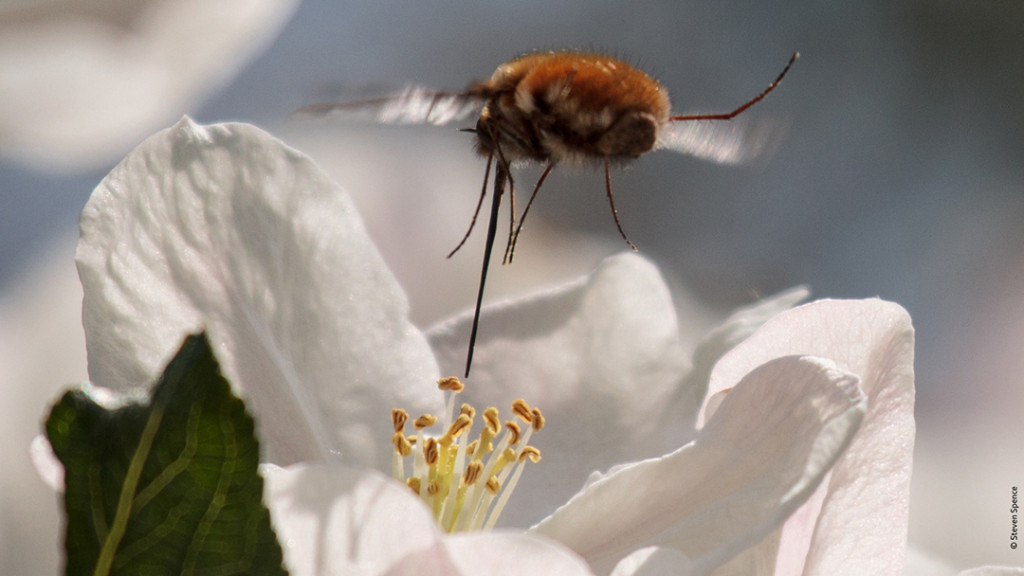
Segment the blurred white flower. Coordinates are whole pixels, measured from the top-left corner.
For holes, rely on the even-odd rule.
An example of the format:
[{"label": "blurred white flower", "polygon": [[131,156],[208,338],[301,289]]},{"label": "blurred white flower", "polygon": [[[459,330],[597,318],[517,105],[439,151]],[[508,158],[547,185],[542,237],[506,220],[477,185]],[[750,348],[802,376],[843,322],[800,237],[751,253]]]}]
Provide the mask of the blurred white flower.
[{"label": "blurred white flower", "polygon": [[181,114],[192,101],[231,80],[244,64],[272,40],[299,3],[295,0],[218,0],[149,0],[144,2],[59,0],[46,2],[23,1],[7,2],[0,9],[0,156],[59,171],[80,168],[111,161],[139,139]]},{"label": "blurred white flower", "polygon": [[501,405],[520,394],[544,409],[548,422],[541,445],[545,461],[529,470],[506,520],[542,520],[527,532],[444,536],[413,494],[372,470],[390,470],[391,408],[442,413],[436,356],[448,374],[462,364],[468,315],[439,326],[428,339],[409,323],[406,299],[367,236],[347,197],[308,159],[250,125],[232,124],[198,127],[186,119],[141,144],[98,186],[83,214],[78,263],[85,293],[84,314],[91,380],[123,390],[149,383],[186,332],[206,327],[223,369],[256,413],[267,461],[293,467],[270,472],[267,493],[288,563],[296,574],[453,574],[541,572],[559,574],[900,574],[906,545],[906,503],[913,445],[913,329],[902,307],[877,300],[821,301],[777,314],[804,296],[793,291],[736,315],[696,352],[698,370],[689,370],[668,291],[653,265],[632,254],[609,259],[592,275],[566,287],[487,308],[468,393],[477,405]]}]

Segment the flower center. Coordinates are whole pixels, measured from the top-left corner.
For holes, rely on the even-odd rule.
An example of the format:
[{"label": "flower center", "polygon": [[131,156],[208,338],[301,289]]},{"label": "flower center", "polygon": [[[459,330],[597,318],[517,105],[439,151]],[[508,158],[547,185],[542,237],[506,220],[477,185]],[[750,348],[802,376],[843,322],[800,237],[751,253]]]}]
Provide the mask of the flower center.
[{"label": "flower center", "polygon": [[[392,410],[394,456],[393,461],[393,477],[411,488],[431,509],[439,525],[447,532],[484,530],[489,531],[496,523],[522,473],[527,459],[535,463],[540,460],[540,450],[527,444],[533,432],[544,427],[544,418],[539,409],[530,407],[523,399],[517,399],[512,406],[512,413],[526,424],[525,431],[513,420],[506,421],[502,427],[497,408],[489,407],[482,413],[483,427],[475,440],[468,441],[477,411],[469,404],[462,404],[458,414],[454,414],[455,396],[465,388],[456,376],[438,380],[438,387],[446,393],[446,414],[440,425],[441,435],[432,435],[426,431],[438,425],[438,418],[426,413],[411,423],[417,434],[405,435],[405,427],[410,415],[403,409]],[[406,459],[412,459],[411,474],[406,475]]]}]

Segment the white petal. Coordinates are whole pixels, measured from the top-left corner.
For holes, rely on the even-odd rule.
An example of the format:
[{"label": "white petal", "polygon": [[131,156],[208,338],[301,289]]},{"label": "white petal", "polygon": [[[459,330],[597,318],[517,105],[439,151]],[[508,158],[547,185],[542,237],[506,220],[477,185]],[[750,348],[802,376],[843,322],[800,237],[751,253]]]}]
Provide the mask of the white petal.
[{"label": "white petal", "polygon": [[958,572],[943,560],[912,545],[907,550],[906,564],[904,569],[903,576],[955,576]]},{"label": "white petal", "polygon": [[[639,256],[627,254],[606,259],[592,275],[571,284],[518,300],[488,306],[483,310],[473,369],[465,393],[472,403],[504,410],[519,396],[544,411],[548,424],[535,441],[542,451],[558,455],[527,471],[518,489],[532,495],[530,505],[507,510],[502,520],[518,526],[534,522],[570,496],[594,469],[605,469],[617,463],[662,454],[670,448],[659,439],[672,436],[659,425],[663,413],[678,423],[692,422],[696,404],[684,397],[669,403],[686,369],[686,355],[681,348],[672,299],[657,268]],[[472,314],[468,312],[428,332],[444,373],[462,373]]]},{"label": "white petal", "polygon": [[989,566],[984,566],[970,569],[960,572],[958,576],[1019,576],[1024,575],[1024,567],[1011,567]]},{"label": "white petal", "polygon": [[266,481],[265,494],[275,531],[284,551],[286,565],[293,576],[377,576],[401,565],[407,556],[436,550],[443,538],[431,514],[407,488],[377,473],[331,464],[296,465],[285,469],[261,469]]},{"label": "white petal", "polygon": [[809,292],[807,288],[800,286],[779,293],[734,311],[722,324],[711,331],[700,342],[693,355],[693,367],[687,375],[686,383],[683,388],[689,390],[700,401],[707,396],[708,383],[713,368],[722,356],[750,336],[768,320],[778,314],[791,308],[807,298]]},{"label": "white petal", "polygon": [[518,533],[480,533],[446,536],[441,533],[427,508],[403,486],[372,471],[359,470],[335,464],[320,463],[295,465],[285,469],[267,466],[260,467],[266,481],[265,493],[275,530],[284,549],[286,563],[293,576],[454,576],[542,574],[557,576],[591,576],[586,563],[572,552],[541,536]]},{"label": "white petal", "polygon": [[683,553],[671,548],[650,547],[637,550],[620,561],[609,576],[688,576],[692,573],[690,559]]},{"label": "white petal", "polygon": [[542,537],[530,534],[497,532],[488,534],[469,534],[452,536],[445,540],[445,545],[455,563],[466,576],[486,575],[501,576],[515,576],[537,574],[548,576],[592,576],[592,572],[580,557],[554,542]]},{"label": "white petal", "polygon": [[858,375],[870,408],[859,433],[844,456],[837,462],[830,479],[806,506],[822,509],[796,516],[781,539],[778,574],[902,574],[906,545],[909,486],[914,438],[913,330],[908,313],[896,304],[872,299],[856,301],[818,301],[783,313],[770,320],[759,331],[720,360],[712,375],[709,393],[728,387],[736,378],[772,358],[792,354],[808,354],[831,359],[842,369]]},{"label": "white petal", "polygon": [[854,377],[823,360],[807,357],[786,357],[767,363],[746,376],[727,396],[715,416],[692,443],[666,456],[623,467],[589,486],[534,529],[566,544],[586,558],[596,573],[607,573],[620,559],[640,547],[655,545],[673,547],[693,559],[694,574],[705,574],[776,529],[811,494],[856,431],[866,408]]},{"label": "white petal", "polygon": [[57,492],[64,492],[64,467],[54,453],[45,435],[39,435],[34,438],[29,447],[30,458],[35,469],[40,478],[48,487]]},{"label": "white petal", "polygon": [[128,3],[56,1],[42,7],[22,10],[6,8],[0,20],[0,154],[34,162],[52,168],[82,167],[111,161],[146,134],[178,116],[198,96],[229,81],[247,60],[264,47],[285,23],[298,3],[294,0],[152,0]]},{"label": "white petal", "polygon": [[189,331],[207,328],[222,368],[256,413],[265,450],[273,462],[286,463],[321,457],[337,448],[349,462],[376,462],[381,470],[389,465],[390,409],[399,405],[412,411],[439,410],[440,394],[433,385],[438,372],[424,336],[408,322],[408,302],[369,239],[346,194],[306,158],[255,127],[239,123],[200,127],[186,119],[142,143],[97,187],[83,213],[77,259],[85,294],[83,308],[91,380],[120,390],[150,382]]}]

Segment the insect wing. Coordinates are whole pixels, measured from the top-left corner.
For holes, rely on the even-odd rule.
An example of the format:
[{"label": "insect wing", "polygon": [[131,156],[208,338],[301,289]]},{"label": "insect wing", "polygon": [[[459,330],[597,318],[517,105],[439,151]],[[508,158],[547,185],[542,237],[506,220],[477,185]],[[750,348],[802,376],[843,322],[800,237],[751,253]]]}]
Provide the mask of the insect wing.
[{"label": "insect wing", "polygon": [[479,96],[462,92],[441,92],[418,86],[409,86],[399,93],[392,96],[374,99],[316,104],[299,109],[292,115],[293,119],[320,117],[335,117],[343,120],[377,122],[392,124],[428,124],[441,125],[465,119],[476,114],[483,105],[483,100]]},{"label": "insect wing", "polygon": [[786,125],[780,121],[762,120],[752,124],[741,120],[694,120],[669,122],[661,126],[658,137],[657,149],[665,149],[722,164],[743,164],[768,155],[774,150],[786,132]]}]

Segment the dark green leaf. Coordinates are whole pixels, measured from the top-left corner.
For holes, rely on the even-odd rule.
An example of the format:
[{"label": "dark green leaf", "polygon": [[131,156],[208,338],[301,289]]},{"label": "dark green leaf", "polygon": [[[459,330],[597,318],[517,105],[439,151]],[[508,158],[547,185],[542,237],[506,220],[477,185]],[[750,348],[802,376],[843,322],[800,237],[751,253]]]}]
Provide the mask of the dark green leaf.
[{"label": "dark green leaf", "polygon": [[259,450],[252,418],[221,375],[205,334],[188,337],[155,386],[148,403],[131,403],[110,410],[96,403],[85,389],[67,392],[53,409],[45,426],[49,440],[65,469],[66,575],[144,574],[149,575],[206,574],[284,574],[281,549],[271,527],[268,509],[262,504],[263,480],[257,473]]}]

